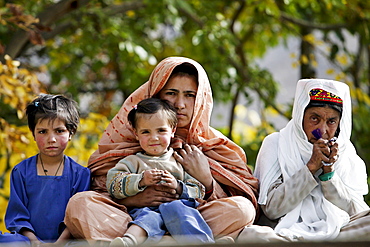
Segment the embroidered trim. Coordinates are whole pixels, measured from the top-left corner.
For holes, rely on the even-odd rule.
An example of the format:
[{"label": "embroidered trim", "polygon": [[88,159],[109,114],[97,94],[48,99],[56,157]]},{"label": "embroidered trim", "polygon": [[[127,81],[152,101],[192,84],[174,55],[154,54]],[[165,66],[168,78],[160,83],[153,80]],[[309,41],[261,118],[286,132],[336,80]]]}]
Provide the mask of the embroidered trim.
[{"label": "embroidered trim", "polygon": [[315,101],[320,101],[332,103],[342,105],[343,103],[342,99],[338,96],[332,93],[331,93],[319,88],[314,88],[316,89],[313,89],[309,92],[310,100]]}]

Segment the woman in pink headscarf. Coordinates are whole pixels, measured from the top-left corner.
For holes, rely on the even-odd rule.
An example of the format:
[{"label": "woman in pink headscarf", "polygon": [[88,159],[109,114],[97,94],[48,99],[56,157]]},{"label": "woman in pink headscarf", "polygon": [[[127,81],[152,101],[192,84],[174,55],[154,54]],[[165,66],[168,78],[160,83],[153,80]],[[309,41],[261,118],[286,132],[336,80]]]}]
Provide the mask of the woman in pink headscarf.
[{"label": "woman in pink headscarf", "polygon": [[241,148],[209,125],[213,104],[211,88],[206,72],[200,64],[191,59],[180,57],[169,57],[160,62],[153,71],[148,81],[139,88],[125,101],[120,110],[110,123],[99,142],[99,148],[90,158],[88,167],[92,170],[92,191],[77,194],[71,199],[67,209],[65,223],[75,237],[93,240],[110,241],[115,238],[123,236],[131,219],[127,212],[127,208],[133,207],[156,206],[164,202],[175,200],[178,196],[175,192],[160,185],[149,187],[137,195],[120,200],[115,200],[108,195],[105,184],[107,171],[111,168],[123,157],[142,151],[127,120],[128,112],[140,101],[146,98],[155,97],[167,100],[174,105],[177,111],[178,123],[176,134],[171,145],[177,152],[175,157],[183,166],[185,171],[202,183],[206,187],[207,199],[198,209],[212,230],[216,239],[225,236],[236,238],[245,226],[251,225],[256,217],[258,180],[252,176],[251,171],[246,164],[246,155]]}]

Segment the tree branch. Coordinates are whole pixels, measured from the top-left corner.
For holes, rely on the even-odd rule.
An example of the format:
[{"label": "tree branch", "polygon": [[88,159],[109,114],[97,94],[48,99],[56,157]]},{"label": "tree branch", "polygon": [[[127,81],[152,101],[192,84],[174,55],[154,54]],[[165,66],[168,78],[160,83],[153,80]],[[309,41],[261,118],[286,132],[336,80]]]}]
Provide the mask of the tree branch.
[{"label": "tree branch", "polygon": [[[230,63],[236,70],[237,72],[240,76],[242,81],[246,82],[250,80],[250,79],[245,69],[247,67],[240,66],[235,60],[230,57],[228,52],[226,51],[224,46],[220,45],[218,48],[219,52],[227,57],[227,59]],[[204,26],[203,22],[194,15],[185,10],[186,9],[179,8],[180,13],[181,12],[190,18],[202,28]],[[270,106],[280,114],[288,119],[289,119],[289,115],[288,117],[274,102],[269,102]],[[264,99],[265,97],[262,92],[259,88],[253,88],[261,99]],[[228,136],[231,136],[232,126],[231,122],[234,118],[230,118],[229,125],[229,131],[230,131]],[[245,58],[240,60],[244,60],[243,64],[244,63],[247,64],[247,62]],[[236,14],[235,13],[234,17],[238,15]],[[235,107],[236,103],[234,102],[235,105],[232,107]],[[233,112],[231,115],[233,116]],[[267,102],[266,100],[263,101]],[[236,100],[235,97],[234,100]]]},{"label": "tree branch", "polygon": [[143,0],[135,0],[137,1],[128,2],[118,5],[111,5],[105,8],[104,9],[103,11],[105,15],[110,16],[125,12],[131,10],[136,10],[142,8],[146,6],[146,4],[141,1]]},{"label": "tree branch", "polygon": [[[40,20],[40,25],[48,26],[56,21],[68,13],[87,4],[90,1],[86,0],[62,0],[46,9],[36,17]],[[18,30],[13,36],[10,41],[7,45],[4,54],[7,54],[14,59],[19,56],[22,50],[25,46],[29,40],[29,37],[27,32],[23,30]]]},{"label": "tree branch", "polygon": [[178,10],[185,15],[195,22],[200,28],[203,28],[204,26],[204,24],[202,20],[200,19],[195,15],[191,13],[185,9],[181,7],[179,7]]},{"label": "tree branch", "polygon": [[286,21],[297,25],[302,27],[315,29],[324,30],[329,30],[327,31],[345,28],[349,27],[348,26],[348,25],[344,23],[340,24],[324,24],[314,23],[300,19],[290,16],[287,14],[281,11],[280,18],[282,21]]},{"label": "tree branch", "polygon": [[235,12],[231,19],[230,28],[231,33],[235,34],[234,27],[235,24],[238,18],[241,14],[244,9],[246,4],[245,5],[245,1],[240,1],[240,4],[238,8]]},{"label": "tree branch", "polygon": [[[136,10],[146,6],[143,2],[128,2],[118,5],[111,5],[103,9],[102,12],[107,16],[111,16],[131,10]],[[44,32],[42,36],[46,40],[54,38],[54,37],[68,29],[74,28],[74,25],[70,22],[64,22],[66,23],[62,23],[57,26],[53,28],[53,30],[48,32]]]},{"label": "tree branch", "polygon": [[[75,10],[89,3],[89,0],[63,0],[51,6],[37,16],[40,20],[40,24],[44,26],[49,26],[53,24],[66,15]],[[27,32],[20,30],[13,35],[11,40],[7,46],[5,50],[5,54],[7,54],[14,58],[18,57],[26,46],[29,40]],[[129,10],[133,10],[145,7],[145,4],[141,1],[134,1],[130,2],[126,2],[122,4],[118,5],[111,5],[103,9],[103,13],[110,16],[125,12]],[[66,22],[54,27],[52,31],[42,33],[42,37],[46,40],[53,38],[64,31],[73,27],[72,22]]]}]

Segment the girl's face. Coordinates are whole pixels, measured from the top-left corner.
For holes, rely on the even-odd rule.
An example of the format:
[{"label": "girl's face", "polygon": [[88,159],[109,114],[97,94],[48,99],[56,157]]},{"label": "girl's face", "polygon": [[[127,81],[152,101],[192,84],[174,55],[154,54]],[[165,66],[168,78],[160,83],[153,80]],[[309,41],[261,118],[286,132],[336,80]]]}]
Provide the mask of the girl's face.
[{"label": "girl's face", "polygon": [[328,140],[334,137],[337,129],[338,129],[340,121],[340,113],[337,111],[329,107],[311,107],[306,110],[304,114],[303,121],[303,129],[307,137],[309,142],[312,143],[316,142],[317,140],[311,132],[316,129],[320,127],[322,138]]},{"label": "girl's face", "polygon": [[168,122],[168,121],[160,111],[154,114],[148,114],[138,113],[140,114],[137,119],[136,126],[134,130],[135,135],[145,153],[152,156],[159,156],[167,152],[171,139],[174,135],[176,129],[171,127]]},{"label": "girl's face", "polygon": [[34,133],[34,137],[39,150],[41,155],[52,157],[62,156],[70,138],[70,133],[67,129],[64,122],[58,119],[53,120],[47,119],[40,119],[35,127]]},{"label": "girl's face", "polygon": [[171,78],[161,90],[158,95],[160,99],[167,100],[176,108],[177,112],[178,124],[176,125],[180,128],[189,128],[192,118],[194,110],[194,106],[197,92],[197,84],[193,77],[187,76],[176,76]]}]

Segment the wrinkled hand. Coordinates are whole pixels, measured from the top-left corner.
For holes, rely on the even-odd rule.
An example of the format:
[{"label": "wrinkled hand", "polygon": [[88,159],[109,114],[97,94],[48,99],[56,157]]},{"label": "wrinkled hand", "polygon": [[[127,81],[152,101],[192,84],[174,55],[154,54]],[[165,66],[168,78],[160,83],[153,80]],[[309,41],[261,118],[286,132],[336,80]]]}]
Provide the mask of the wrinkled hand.
[{"label": "wrinkled hand", "polygon": [[323,169],[324,173],[332,172],[333,170],[333,165],[338,159],[338,143],[332,143],[330,147],[330,154],[328,158],[329,158],[329,162],[327,162],[332,164],[329,166],[323,166]]},{"label": "wrinkled hand", "polygon": [[185,144],[183,148],[174,154],[175,159],[181,164],[187,173],[196,179],[200,182],[206,187],[206,191],[212,189],[212,183],[213,179],[211,173],[210,168],[207,157],[203,154],[202,150],[195,146],[196,145],[191,145]]},{"label": "wrinkled hand", "polygon": [[330,164],[330,163],[333,164],[337,161],[338,157],[338,144],[336,143],[328,143],[329,141],[321,138],[320,139],[316,141],[313,145],[313,151],[310,159],[307,164],[308,167],[312,174],[314,174],[321,168],[323,168],[325,174],[326,173],[333,171],[333,165],[325,166],[324,167],[323,162]]},{"label": "wrinkled hand", "polygon": [[124,205],[127,207],[143,207],[158,206],[163,203],[166,202],[170,202],[178,199],[179,195],[177,193],[176,195],[176,190],[167,187],[160,184],[155,184],[157,185],[150,186],[148,187],[143,191],[139,193],[134,196],[131,196],[121,200],[119,200],[119,203]]},{"label": "wrinkled hand", "polygon": [[162,170],[155,169],[151,169],[143,172],[143,176],[139,184],[140,187],[149,186],[154,185],[161,181],[162,176],[163,172]]}]

